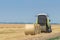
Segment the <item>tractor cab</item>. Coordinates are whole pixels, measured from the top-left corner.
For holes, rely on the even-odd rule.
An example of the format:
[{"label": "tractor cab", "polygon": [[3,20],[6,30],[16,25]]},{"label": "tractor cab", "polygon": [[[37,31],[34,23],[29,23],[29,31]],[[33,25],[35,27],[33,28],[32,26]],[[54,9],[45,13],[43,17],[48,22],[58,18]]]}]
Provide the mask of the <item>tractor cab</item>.
[{"label": "tractor cab", "polygon": [[41,27],[41,31],[42,31],[45,32],[43,31],[47,32],[51,32],[52,30],[51,29],[50,20],[47,14],[38,14],[37,19],[37,25],[38,23]]}]

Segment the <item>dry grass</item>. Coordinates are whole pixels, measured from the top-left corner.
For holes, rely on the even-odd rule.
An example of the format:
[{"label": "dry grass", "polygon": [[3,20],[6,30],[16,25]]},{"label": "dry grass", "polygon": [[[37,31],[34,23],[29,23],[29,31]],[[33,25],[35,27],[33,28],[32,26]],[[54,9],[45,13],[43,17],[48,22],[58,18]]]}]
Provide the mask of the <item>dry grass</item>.
[{"label": "dry grass", "polygon": [[23,28],[25,25],[26,24],[0,24],[0,28]]},{"label": "dry grass", "polygon": [[9,39],[14,40],[12,39],[16,37],[20,37],[20,38],[24,36],[24,30],[23,32],[24,28],[23,29],[24,25],[25,24],[0,24],[0,40],[11,40]]},{"label": "dry grass", "polygon": [[43,33],[31,36],[32,35],[25,35],[24,32],[24,28],[25,24],[0,24],[0,40],[46,40],[46,39],[58,36],[60,36],[60,25],[52,25],[52,28],[53,32],[51,33]]}]

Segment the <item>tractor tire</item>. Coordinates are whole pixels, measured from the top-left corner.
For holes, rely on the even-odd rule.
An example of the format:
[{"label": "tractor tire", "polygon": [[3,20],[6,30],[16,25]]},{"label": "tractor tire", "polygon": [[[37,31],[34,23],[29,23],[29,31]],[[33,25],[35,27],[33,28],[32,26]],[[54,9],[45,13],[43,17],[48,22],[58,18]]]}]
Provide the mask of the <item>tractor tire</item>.
[{"label": "tractor tire", "polygon": [[51,25],[49,29],[48,28],[48,33],[51,33],[52,32]]},{"label": "tractor tire", "polygon": [[46,31],[47,33],[51,33],[52,31],[51,26],[48,27],[48,25],[46,25]]},{"label": "tractor tire", "polygon": [[53,31],[50,29],[49,28],[47,32],[50,33]]}]

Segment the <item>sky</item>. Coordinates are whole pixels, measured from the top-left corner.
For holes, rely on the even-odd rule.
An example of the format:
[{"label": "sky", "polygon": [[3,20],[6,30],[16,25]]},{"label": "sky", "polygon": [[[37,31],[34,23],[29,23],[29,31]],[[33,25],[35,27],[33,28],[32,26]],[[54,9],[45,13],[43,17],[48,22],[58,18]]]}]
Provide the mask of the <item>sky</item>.
[{"label": "sky", "polygon": [[40,13],[47,13],[48,14],[51,21],[51,23],[60,23],[60,0],[0,0],[0,22],[23,22],[28,23],[26,22],[35,23],[36,19],[36,15]]}]

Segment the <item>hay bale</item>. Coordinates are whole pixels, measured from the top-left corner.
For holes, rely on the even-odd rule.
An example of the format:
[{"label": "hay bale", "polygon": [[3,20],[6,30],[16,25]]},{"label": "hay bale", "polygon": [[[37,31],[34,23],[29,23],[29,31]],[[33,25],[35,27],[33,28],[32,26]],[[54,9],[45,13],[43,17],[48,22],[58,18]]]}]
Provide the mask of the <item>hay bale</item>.
[{"label": "hay bale", "polygon": [[31,34],[32,35],[37,34],[41,32],[39,24],[25,24],[25,33],[26,35]]}]

